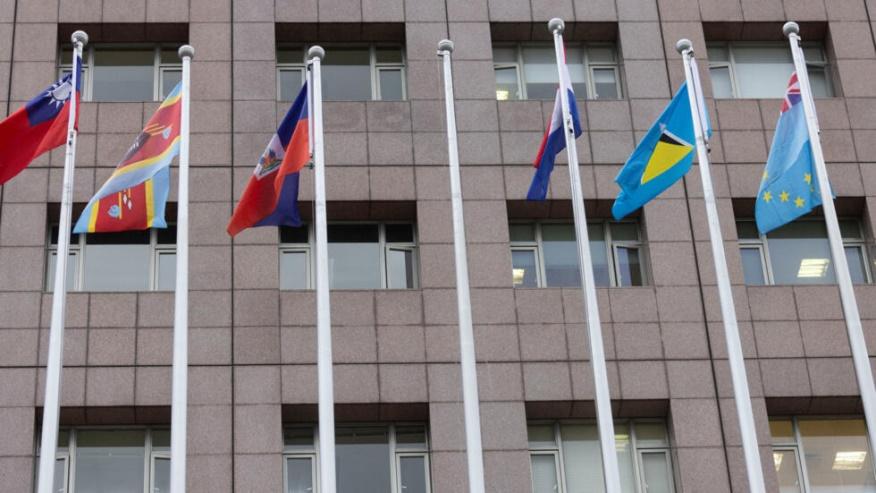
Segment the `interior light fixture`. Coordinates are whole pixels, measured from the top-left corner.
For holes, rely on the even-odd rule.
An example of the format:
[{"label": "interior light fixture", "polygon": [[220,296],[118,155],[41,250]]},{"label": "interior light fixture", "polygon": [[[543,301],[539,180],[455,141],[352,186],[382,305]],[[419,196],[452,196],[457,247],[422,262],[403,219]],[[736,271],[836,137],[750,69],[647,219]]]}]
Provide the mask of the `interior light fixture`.
[{"label": "interior light fixture", "polygon": [[836,453],[832,468],[834,471],[851,471],[860,470],[863,468],[867,452],[865,451],[840,451]]},{"label": "interior light fixture", "polygon": [[826,258],[807,258],[801,260],[797,276],[799,278],[818,278],[823,277],[826,275],[830,260]]},{"label": "interior light fixture", "polygon": [[509,99],[510,93],[508,90],[496,90],[496,96],[497,100],[501,101],[505,101]]},{"label": "interior light fixture", "polygon": [[778,471],[780,470],[784,456],[784,453],[778,452],[774,452],[773,455],[775,470]]},{"label": "interior light fixture", "polygon": [[525,275],[525,268],[513,268],[512,273],[513,285],[517,286],[523,284]]}]

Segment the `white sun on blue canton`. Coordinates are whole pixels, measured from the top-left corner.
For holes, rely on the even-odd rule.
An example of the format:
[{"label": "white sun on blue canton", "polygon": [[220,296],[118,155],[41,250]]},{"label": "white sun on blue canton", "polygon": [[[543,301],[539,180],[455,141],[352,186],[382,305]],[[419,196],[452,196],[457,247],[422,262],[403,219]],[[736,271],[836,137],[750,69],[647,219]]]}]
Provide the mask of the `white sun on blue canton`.
[{"label": "white sun on blue canton", "polygon": [[57,108],[61,106],[69,99],[72,92],[72,82],[68,79],[64,79],[53,84],[46,92],[45,96],[50,98],[49,104]]}]

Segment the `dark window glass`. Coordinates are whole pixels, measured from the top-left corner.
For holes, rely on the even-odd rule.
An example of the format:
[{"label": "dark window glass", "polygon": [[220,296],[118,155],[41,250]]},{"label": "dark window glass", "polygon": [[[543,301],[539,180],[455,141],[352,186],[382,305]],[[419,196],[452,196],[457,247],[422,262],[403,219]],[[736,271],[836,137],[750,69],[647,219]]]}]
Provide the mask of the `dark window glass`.
[{"label": "dark window glass", "polygon": [[386,237],[386,241],[390,243],[411,243],[414,241],[413,234],[413,226],[409,224],[385,224]]},{"label": "dark window glass", "polygon": [[285,226],[280,228],[280,233],[281,243],[308,243],[309,239],[309,233],[307,224],[300,227],[294,228]]}]

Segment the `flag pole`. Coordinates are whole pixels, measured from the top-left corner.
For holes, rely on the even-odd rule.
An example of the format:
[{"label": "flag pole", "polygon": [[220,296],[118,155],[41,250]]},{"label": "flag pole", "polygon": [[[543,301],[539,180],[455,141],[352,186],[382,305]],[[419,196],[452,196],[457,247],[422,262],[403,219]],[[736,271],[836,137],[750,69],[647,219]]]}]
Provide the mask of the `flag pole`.
[{"label": "flag pole", "polygon": [[796,22],[787,22],[783,27],[783,33],[788,37],[800,88],[809,138],[828,235],[830,247],[835,267],[836,276],[854,365],[862,401],[871,447],[876,446],[876,390],[859,312],[840,230],[819,135],[820,133],[814,101],[803,51],[800,45],[799,26]]},{"label": "flag pole", "polygon": [[311,76],[311,86],[307,89],[313,91],[312,104],[313,114],[308,117],[313,119],[313,150],[315,186],[315,205],[314,209],[316,244],[317,337],[318,355],[318,390],[320,491],[324,493],[336,493],[335,464],[335,432],[330,301],[327,249],[327,232],[322,102],[321,79],[321,61],[326,54],[321,46],[312,46],[308,51],[307,57],[310,62]]},{"label": "flag pole", "polygon": [[463,399],[469,489],[469,493],[484,493],[485,489],[479,406],[479,400],[472,320],[466,243],[455,115],[451,60],[451,54],[454,48],[453,42],[446,39],[438,43],[438,55],[442,58],[444,83],[452,212],[457,293]]},{"label": "flag pole", "polygon": [[698,158],[710,237],[710,242],[713,256],[732,381],[734,397],[739,424],[750,492],[760,493],[766,492],[744,359],[737,321],[713,186],[704,129],[701,89],[698,83],[699,79],[692,66],[693,53],[691,40],[683,39],[678,41],[676,48],[683,58]]},{"label": "flag pole", "polygon": [[564,21],[558,18],[552,18],[547,25],[553,34],[558,72],[560,82],[561,104],[571,186],[572,204],[582,288],[587,319],[587,327],[594,381],[595,408],[599,433],[605,488],[606,493],[621,493],[620,479],[616,451],[615,436],[602,334],[590,248],[575,138],[574,127],[570,114],[570,105],[568,99],[568,89],[563,82],[565,78],[564,71],[565,60],[562,35],[565,27]]},{"label": "flag pole", "polygon": [[194,55],[194,48],[188,44],[179,48],[178,52],[182,65],[181,111],[177,226],[176,274],[173,343],[172,394],[171,439],[171,492],[176,493],[185,493],[186,487],[187,388],[188,354],[188,255],[189,251],[188,232],[189,219],[188,214],[190,106],[190,62]]},{"label": "flag pole", "polygon": [[77,63],[81,57],[83,47],[88,43],[88,35],[83,31],[75,31],[71,37],[73,44],[73,64],[71,80],[72,87],[69,104],[67,135],[59,224],[58,244],[54,282],[51,319],[41,437],[38,485],[38,493],[52,493],[54,481],[54,471],[56,458],[60,405],[60,397],[66,300],[67,269],[71,223],[71,216],[77,130],[75,125],[78,106],[76,89],[79,83],[79,69],[82,65]]}]

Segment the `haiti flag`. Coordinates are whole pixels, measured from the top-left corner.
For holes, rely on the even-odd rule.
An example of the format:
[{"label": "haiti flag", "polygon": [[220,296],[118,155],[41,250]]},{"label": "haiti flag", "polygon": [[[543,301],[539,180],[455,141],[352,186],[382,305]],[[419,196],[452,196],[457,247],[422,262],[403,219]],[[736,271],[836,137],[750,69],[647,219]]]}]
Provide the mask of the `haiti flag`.
[{"label": "haiti flag", "polygon": [[[68,103],[73,92],[72,72],[65,75],[0,123],[0,185],[4,184],[19,173],[40,155],[66,143],[69,112]],[[75,67],[79,74],[75,93],[78,103],[81,84],[81,58],[77,57]],[[75,124],[78,129],[78,104]]]}]

